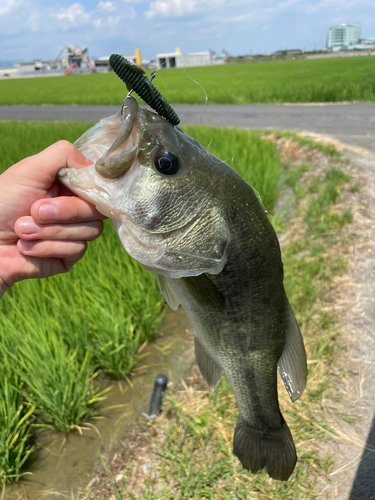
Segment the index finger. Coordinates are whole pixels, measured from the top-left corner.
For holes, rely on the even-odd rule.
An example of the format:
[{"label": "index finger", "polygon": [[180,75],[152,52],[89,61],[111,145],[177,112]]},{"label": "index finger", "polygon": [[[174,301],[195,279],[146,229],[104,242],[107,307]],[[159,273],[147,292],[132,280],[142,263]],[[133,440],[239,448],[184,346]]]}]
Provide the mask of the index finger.
[{"label": "index finger", "polygon": [[90,203],[74,195],[75,196],[62,196],[54,198],[48,198],[39,200],[34,203],[31,208],[31,215],[35,222],[42,224],[51,223],[56,223],[54,222],[69,224],[80,222],[85,222],[97,220],[103,220],[107,218],[104,215],[97,211],[96,207]]},{"label": "index finger", "polygon": [[41,152],[33,156],[21,161],[15,166],[18,170],[18,174],[23,176],[24,179],[28,179],[32,182],[34,186],[44,189],[48,189],[53,183],[60,168],[66,167],[71,168],[73,167],[78,169],[86,167],[93,162],[85,157],[76,149],[74,145],[67,141],[62,140],[55,143]]}]

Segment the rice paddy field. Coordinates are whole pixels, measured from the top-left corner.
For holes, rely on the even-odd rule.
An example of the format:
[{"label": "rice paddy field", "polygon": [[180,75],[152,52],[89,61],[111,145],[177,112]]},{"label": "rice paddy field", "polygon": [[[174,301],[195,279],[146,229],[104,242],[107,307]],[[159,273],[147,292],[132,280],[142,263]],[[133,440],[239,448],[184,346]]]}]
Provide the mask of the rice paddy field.
[{"label": "rice paddy field", "polygon": [[[309,60],[230,65],[181,69],[159,70],[154,84],[170,103],[201,104],[205,102],[205,94],[201,87],[205,89],[210,104],[226,104],[324,102],[359,101],[375,101],[375,56]],[[108,74],[76,75],[56,77],[6,80],[0,80],[0,105],[75,104],[79,105],[100,104],[117,104],[123,101],[125,86],[114,73]]]},{"label": "rice paddy field", "polygon": [[[6,293],[0,302],[0,421],[0,485],[16,480],[28,472],[27,461],[33,453],[32,435],[52,427],[60,431],[75,432],[98,415],[105,404],[106,393],[94,382],[100,369],[114,379],[125,378],[140,357],[137,353],[139,345],[153,337],[163,316],[164,302],[158,290],[153,274],[146,271],[123,250],[110,223],[107,220],[103,236],[90,244],[86,256],[67,274],[43,280],[30,280],[18,283]],[[215,154],[231,163],[258,191],[265,206],[271,209],[277,200],[280,171],[280,158],[274,144],[261,138],[259,134],[232,129],[187,127],[186,131],[195,137]],[[50,122],[0,122],[0,173],[20,159],[38,152],[59,139],[74,141],[92,124],[86,123]]]}]

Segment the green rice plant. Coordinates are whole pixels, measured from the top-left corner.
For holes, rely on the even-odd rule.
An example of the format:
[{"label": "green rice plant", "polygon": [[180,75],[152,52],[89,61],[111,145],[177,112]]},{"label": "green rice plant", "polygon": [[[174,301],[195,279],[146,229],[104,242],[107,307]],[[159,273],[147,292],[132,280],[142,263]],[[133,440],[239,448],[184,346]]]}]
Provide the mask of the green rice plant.
[{"label": "green rice plant", "polygon": [[22,396],[22,388],[23,384],[20,378],[15,372],[12,365],[12,361],[7,354],[2,345],[0,345],[0,377],[1,381],[0,388],[0,484],[3,488],[5,483],[19,480],[19,478],[28,473],[22,470],[23,466],[33,449],[32,440],[32,425],[34,418],[35,406],[26,402]]},{"label": "green rice plant", "polygon": [[33,317],[28,318],[29,327],[27,337],[6,320],[2,321],[2,333],[2,345],[8,357],[12,359],[15,373],[26,384],[21,390],[23,398],[35,407],[35,411],[43,420],[43,425],[53,425],[57,430],[66,431],[77,429],[81,422],[89,420],[96,412],[95,405],[105,399],[105,395],[108,390],[102,391],[94,387],[93,380],[96,375],[93,371],[92,353],[88,349],[82,361],[77,358],[77,351],[68,350],[61,337],[57,335],[55,331],[46,331],[41,335],[37,324]]},{"label": "green rice plant", "polygon": [[1,153],[0,160],[0,174],[7,168],[28,156],[34,155],[58,140],[63,139],[73,142],[88,128],[94,124],[86,122],[59,122],[55,121],[47,122],[19,121],[0,121],[0,132],[1,136],[0,149]]},{"label": "green rice plant", "polygon": [[[203,104],[205,100],[204,88],[208,96],[208,104],[289,103],[310,102],[375,101],[375,72],[373,57],[362,57],[276,62],[269,62],[254,64],[231,64],[216,66],[157,70],[154,84],[170,103],[193,104]],[[120,104],[127,93],[125,86],[113,72],[108,74],[77,75],[43,78],[0,80],[0,104]]]},{"label": "green rice plant", "polygon": [[280,173],[280,156],[274,144],[261,138],[260,133],[245,130],[230,128],[222,128],[203,126],[184,126],[184,131],[196,139],[211,152],[227,163],[233,168],[250,184],[260,197],[263,204],[267,209],[271,209],[274,205],[278,196],[278,184]]}]

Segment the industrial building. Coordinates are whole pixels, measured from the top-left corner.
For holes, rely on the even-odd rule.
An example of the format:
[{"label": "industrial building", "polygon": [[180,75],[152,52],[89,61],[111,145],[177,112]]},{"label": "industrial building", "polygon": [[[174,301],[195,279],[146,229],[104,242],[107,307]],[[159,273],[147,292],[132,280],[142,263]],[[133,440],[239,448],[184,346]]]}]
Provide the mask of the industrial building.
[{"label": "industrial building", "polygon": [[[100,57],[94,60],[89,58],[87,47],[82,48],[77,45],[75,46],[64,46],[60,51],[57,57],[48,61],[43,61],[39,59],[29,62],[16,63],[13,67],[5,68],[0,68],[0,78],[12,78],[38,76],[67,75],[79,73],[84,73],[110,71],[109,56]],[[228,57],[228,53],[223,49],[221,56],[216,56],[212,51],[183,54],[177,47],[174,52],[159,54],[156,57],[156,61],[146,62],[142,63],[142,59],[140,49],[135,49],[134,54],[124,55],[127,60],[145,69],[168,68],[175,68],[224,64]]]},{"label": "industrial building", "polygon": [[175,52],[159,54],[156,55],[156,68],[175,68],[199,66],[206,66],[215,64],[224,64],[227,57],[225,50],[221,57],[215,57],[214,52],[210,51],[185,54],[181,53],[180,49],[176,47]]},{"label": "industrial building", "polygon": [[361,24],[357,22],[352,25],[346,24],[342,24],[328,29],[327,34],[326,50],[332,51],[371,50],[375,45],[375,38],[362,39]]}]

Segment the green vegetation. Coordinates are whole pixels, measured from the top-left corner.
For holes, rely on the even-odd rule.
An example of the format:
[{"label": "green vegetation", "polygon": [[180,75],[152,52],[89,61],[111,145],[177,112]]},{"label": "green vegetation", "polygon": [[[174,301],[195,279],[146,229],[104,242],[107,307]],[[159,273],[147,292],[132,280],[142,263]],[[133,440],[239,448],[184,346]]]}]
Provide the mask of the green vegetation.
[{"label": "green vegetation", "polygon": [[249,183],[259,195],[263,204],[267,209],[271,209],[277,201],[278,193],[278,182],[280,174],[280,158],[279,154],[274,146],[260,137],[259,133],[239,129],[189,126],[184,126],[184,131],[199,141],[204,147],[227,163],[249,182]]},{"label": "green vegetation", "polygon": [[[3,483],[20,477],[22,465],[32,450],[29,438],[33,426],[51,426],[63,431],[78,429],[98,413],[98,404],[104,397],[92,380],[100,368],[113,378],[124,378],[140,358],[137,352],[139,345],[153,336],[161,320],[164,303],[156,285],[154,275],[146,271],[123,250],[110,222],[106,221],[104,235],[90,244],[86,256],[67,274],[44,280],[29,280],[17,284],[0,300],[0,357],[4,370],[9,370],[3,375],[2,402],[0,409],[0,464]],[[277,180],[279,173],[280,158],[273,144],[260,138],[258,134],[230,129],[187,127],[186,132],[194,136],[220,158],[230,161],[234,157],[233,164],[258,191],[267,207],[272,207],[277,198]],[[50,122],[0,122],[0,172],[24,157],[35,153],[59,139],[75,140],[92,124],[86,123]]]},{"label": "green vegetation", "polygon": [[32,425],[35,406],[28,404],[24,399],[21,394],[23,383],[15,372],[11,358],[1,348],[0,378],[1,376],[0,393],[0,484],[3,488],[7,481],[13,481],[17,480],[28,472],[21,472],[21,468],[31,453],[33,448],[31,442]]},{"label": "green vegetation", "polygon": [[[287,293],[302,330],[310,363],[307,389],[298,401],[292,405],[281,381],[279,385],[279,398],[282,412],[291,429],[297,448],[298,462],[294,473],[287,483],[272,481],[265,472],[254,475],[244,470],[232,452],[232,439],[238,412],[236,402],[229,385],[224,377],[215,393],[210,392],[196,369],[186,384],[167,394],[162,415],[151,424],[140,425],[137,434],[133,431],[116,461],[103,463],[103,471],[97,480],[101,484],[93,489],[90,499],[107,498],[112,494],[117,500],[196,499],[257,499],[264,500],[281,499],[317,499],[316,482],[324,479],[332,468],[332,458],[317,455],[317,441],[329,438],[329,429],[326,419],[323,398],[327,399],[333,384],[330,374],[337,350],[337,319],[328,306],[334,294],[334,278],[345,270],[348,247],[341,230],[348,221],[349,210],[341,207],[346,191],[352,192],[353,180],[340,170],[340,163],[333,158],[329,167],[317,176],[307,155],[293,163],[285,159],[284,184],[294,187],[295,195],[300,199],[291,218],[280,225],[280,232],[287,235],[282,245]],[[149,474],[145,471],[145,459],[148,463]],[[308,216],[310,229],[304,224]],[[121,481],[113,481],[119,475],[123,477]],[[133,441],[136,435],[136,452]]]},{"label": "green vegetation", "polygon": [[[363,57],[260,63],[190,68],[157,71],[155,85],[170,103],[201,104],[205,103],[205,96],[201,88],[192,80],[195,80],[206,90],[209,104],[243,104],[254,103],[371,101],[375,100],[375,70],[373,56]],[[0,104],[120,104],[126,93],[126,87],[114,73],[108,74],[78,75],[43,78],[4,80],[0,82]]]}]

